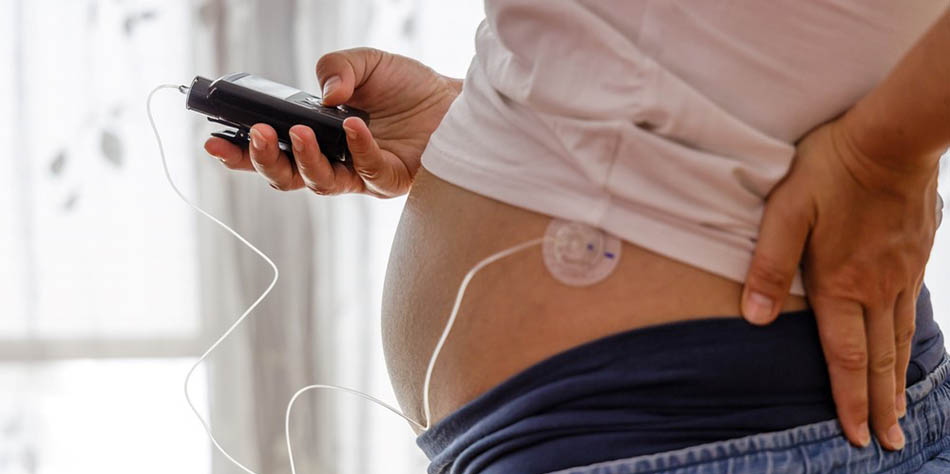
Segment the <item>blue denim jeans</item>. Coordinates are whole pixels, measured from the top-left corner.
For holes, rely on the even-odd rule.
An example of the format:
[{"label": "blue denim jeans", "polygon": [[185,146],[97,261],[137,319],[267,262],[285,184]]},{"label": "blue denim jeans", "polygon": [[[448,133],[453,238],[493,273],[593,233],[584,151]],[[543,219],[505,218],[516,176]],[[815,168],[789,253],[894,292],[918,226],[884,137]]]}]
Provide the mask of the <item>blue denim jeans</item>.
[{"label": "blue denim jeans", "polygon": [[[417,442],[430,459],[429,474],[534,474],[554,472],[576,466],[598,466],[597,470],[567,470],[575,473],[666,472],[879,472],[876,455],[885,463],[895,458],[873,450],[851,450],[837,430],[836,412],[816,321],[811,310],[782,313],[772,325],[760,326],[749,325],[740,316],[688,320],[623,331],[558,353],[511,377],[444,418],[418,437]],[[917,303],[916,328],[906,383],[920,406],[908,418],[910,445],[903,451],[930,460],[935,454],[918,445],[942,438],[913,432],[937,428],[949,418],[945,404],[923,401],[938,398],[948,404],[946,389],[933,391],[934,381],[946,378],[944,338],[934,319],[928,292],[923,287]],[[856,463],[852,469],[834,469],[833,459]]]},{"label": "blue denim jeans", "polygon": [[848,442],[836,420],[815,423],[784,430],[695,446],[687,448],[611,461],[557,471],[557,474],[635,474],[654,473],[699,474],[778,473],[785,474],[854,473],[927,474],[950,473],[950,357],[945,355],[943,361],[922,380],[907,389],[908,410],[901,423],[906,435],[906,445],[902,451],[886,452],[876,440],[867,448],[856,448]]}]

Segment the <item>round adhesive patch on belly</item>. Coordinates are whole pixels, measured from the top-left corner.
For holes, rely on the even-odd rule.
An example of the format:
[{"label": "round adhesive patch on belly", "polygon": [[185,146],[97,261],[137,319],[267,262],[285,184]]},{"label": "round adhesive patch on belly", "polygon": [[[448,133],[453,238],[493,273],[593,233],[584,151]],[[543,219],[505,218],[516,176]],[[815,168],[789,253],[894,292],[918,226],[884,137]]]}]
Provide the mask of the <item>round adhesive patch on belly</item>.
[{"label": "round adhesive patch on belly", "polygon": [[613,271],[620,259],[621,240],[597,228],[577,222],[553,219],[547,227],[542,248],[543,258],[545,265],[554,278],[570,286],[588,286],[603,280]]}]

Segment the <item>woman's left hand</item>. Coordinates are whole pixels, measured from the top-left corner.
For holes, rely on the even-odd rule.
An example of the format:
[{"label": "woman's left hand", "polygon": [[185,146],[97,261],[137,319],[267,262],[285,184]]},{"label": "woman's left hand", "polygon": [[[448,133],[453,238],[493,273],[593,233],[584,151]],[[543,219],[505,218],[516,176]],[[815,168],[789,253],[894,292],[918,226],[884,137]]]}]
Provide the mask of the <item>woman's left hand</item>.
[{"label": "woman's left hand", "polygon": [[327,159],[322,153],[313,130],[303,125],[294,125],[289,131],[295,159],[279,150],[276,130],[266,124],[256,124],[250,129],[251,144],[245,150],[220,138],[210,138],[204,148],[230,169],[256,171],[276,189],[288,191],[306,187],[318,195],[361,193],[383,198],[398,196],[407,193],[421,164],[421,157],[430,137],[461,90],[462,82],[441,75],[413,59],[370,48],[357,48],[325,54],[317,63],[316,70],[323,89],[323,104],[329,106],[346,104],[365,110],[372,118],[369,126],[357,117],[347,118],[342,124],[353,160],[351,168]]}]

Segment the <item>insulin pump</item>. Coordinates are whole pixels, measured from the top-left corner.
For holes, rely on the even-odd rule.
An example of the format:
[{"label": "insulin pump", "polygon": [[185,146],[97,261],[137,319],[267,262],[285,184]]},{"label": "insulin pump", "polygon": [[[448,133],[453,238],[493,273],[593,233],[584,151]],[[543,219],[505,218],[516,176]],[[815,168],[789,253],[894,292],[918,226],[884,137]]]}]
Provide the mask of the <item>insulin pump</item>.
[{"label": "insulin pump", "polygon": [[342,126],[343,121],[349,117],[358,117],[369,125],[369,115],[364,111],[343,105],[333,107],[323,106],[321,98],[295,88],[246,73],[232,73],[213,81],[200,76],[195,77],[187,93],[186,108],[207,116],[208,120],[230,127],[211,134],[242,147],[248,146],[250,127],[257,123],[265,123],[273,127],[277,134],[280,149],[292,158],[289,131],[292,126],[299,124],[308,126],[314,131],[322,153],[330,160],[341,162],[349,166],[352,160]]}]

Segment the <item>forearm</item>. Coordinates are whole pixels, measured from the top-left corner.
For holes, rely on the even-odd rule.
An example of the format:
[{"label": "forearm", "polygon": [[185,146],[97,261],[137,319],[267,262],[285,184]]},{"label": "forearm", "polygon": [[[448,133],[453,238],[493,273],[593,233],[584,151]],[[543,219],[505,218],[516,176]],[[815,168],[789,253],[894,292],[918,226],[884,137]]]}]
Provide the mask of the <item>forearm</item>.
[{"label": "forearm", "polygon": [[863,154],[892,168],[909,170],[932,169],[936,164],[940,154],[950,146],[950,10],[947,10],[907,53],[885,80],[863,98],[842,118],[842,122],[855,147]]}]

